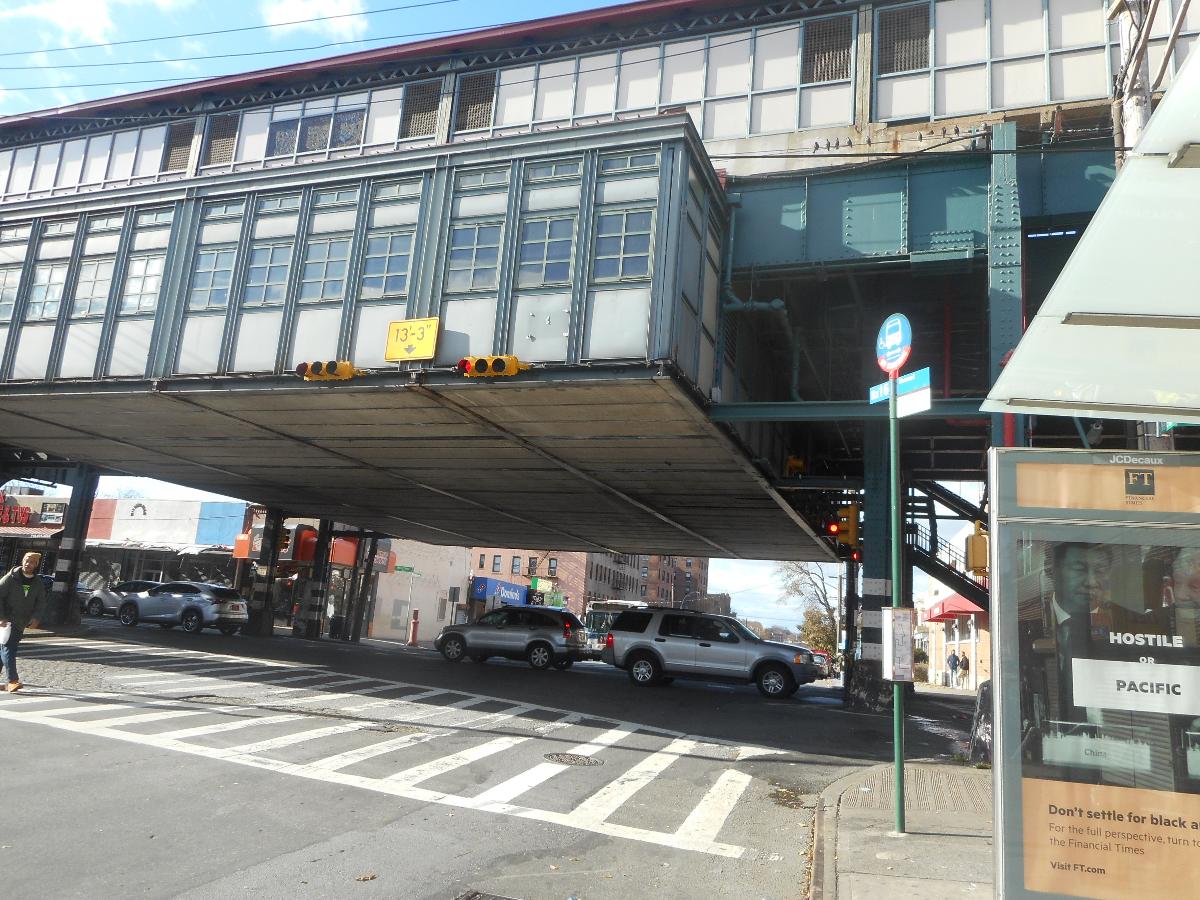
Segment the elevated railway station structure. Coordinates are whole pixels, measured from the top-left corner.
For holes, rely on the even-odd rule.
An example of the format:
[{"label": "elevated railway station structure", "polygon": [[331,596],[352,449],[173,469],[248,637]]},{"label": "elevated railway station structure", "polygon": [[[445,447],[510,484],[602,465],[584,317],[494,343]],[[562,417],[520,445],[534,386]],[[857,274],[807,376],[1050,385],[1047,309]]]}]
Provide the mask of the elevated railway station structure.
[{"label": "elevated railway station structure", "polygon": [[[915,329],[911,368],[932,367],[933,409],[903,425],[910,563],[986,603],[986,582],[967,575],[936,527],[943,517],[982,518],[982,510],[945,486],[982,479],[989,445],[1016,444],[1129,446],[1125,425],[980,413],[981,403],[1115,176],[1110,100],[1120,56],[1104,0],[785,0],[748,4],[699,0],[646,1],[169,87],[0,119],[0,430],[10,471],[70,465],[84,503],[98,471],[147,475],[253,500],[276,510],[434,543],[826,561],[838,558],[821,525],[847,501],[863,509],[861,604],[876,608],[887,593],[886,424],[866,390],[883,379],[874,362],[874,334],[888,313],[905,312]],[[433,360],[396,363],[384,359],[390,322],[436,317],[440,332]],[[525,367],[515,377],[464,379],[455,366],[461,357],[511,354]],[[343,382],[302,382],[293,369],[312,360],[349,360],[362,374]],[[1160,63],[1179,0],[1164,0],[1147,46],[1152,64]],[[1167,81],[1200,31],[1200,8],[1186,12],[1166,72]],[[59,589],[71,583],[71,535],[80,533],[78,502],[65,528]]]}]

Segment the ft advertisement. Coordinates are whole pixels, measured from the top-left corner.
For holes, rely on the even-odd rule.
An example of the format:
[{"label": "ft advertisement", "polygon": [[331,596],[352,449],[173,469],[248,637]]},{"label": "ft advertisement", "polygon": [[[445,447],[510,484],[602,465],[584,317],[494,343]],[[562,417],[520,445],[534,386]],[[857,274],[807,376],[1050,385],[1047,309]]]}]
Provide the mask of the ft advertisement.
[{"label": "ft advertisement", "polygon": [[999,791],[998,892],[1004,897],[1177,898],[1200,896],[1200,460],[1190,455],[1011,450],[993,452],[993,597],[995,620],[1002,637],[996,687]]}]

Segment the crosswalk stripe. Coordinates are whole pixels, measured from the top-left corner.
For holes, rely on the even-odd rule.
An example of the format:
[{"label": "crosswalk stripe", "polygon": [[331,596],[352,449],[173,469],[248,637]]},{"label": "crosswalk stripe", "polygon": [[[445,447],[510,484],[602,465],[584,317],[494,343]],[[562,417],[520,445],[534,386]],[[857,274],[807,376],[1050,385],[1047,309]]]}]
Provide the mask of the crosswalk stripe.
[{"label": "crosswalk stripe", "polygon": [[282,714],[273,716],[261,717],[252,717],[235,721],[195,727],[160,733],[152,736],[157,739],[182,740],[193,737],[211,735],[253,726],[277,724],[303,718],[296,714]]},{"label": "crosswalk stripe", "polygon": [[676,831],[676,835],[686,839],[709,842],[715,841],[724,823],[751,781],[751,776],[741,771],[729,769],[724,771],[713,786],[705,795],[689,815],[681,827]]},{"label": "crosswalk stripe", "polygon": [[378,680],[366,677],[354,677],[332,681],[319,685],[307,686],[301,690],[318,691],[313,696],[297,698],[282,701],[283,705],[294,706],[333,700],[338,695],[328,693],[327,688],[338,687],[358,683],[365,683]]},{"label": "crosswalk stripe", "polygon": [[356,731],[375,724],[368,722],[358,722],[313,729],[242,745],[225,748],[228,752],[246,754],[258,753],[267,750],[280,748],[306,742],[328,736]]},{"label": "crosswalk stripe", "polygon": [[649,783],[682,755],[694,748],[696,741],[681,738],[674,740],[665,748],[646,757],[613,781],[607,784],[573,809],[571,816],[589,822],[604,822],[638,791]]},{"label": "crosswalk stripe", "polygon": [[392,751],[431,740],[442,735],[432,732],[414,732],[378,742],[364,747],[356,748],[315,761],[310,766],[325,771],[336,771]]},{"label": "crosswalk stripe", "polygon": [[99,725],[109,728],[120,727],[132,724],[137,724],[207,714],[211,714],[214,710],[184,710],[176,709],[134,714],[108,719],[94,720],[93,724]]},{"label": "crosswalk stripe", "polygon": [[526,736],[509,736],[497,738],[480,745],[387,776],[384,780],[391,783],[400,784],[411,787],[429,779],[503,751],[528,740]]},{"label": "crosswalk stripe", "polygon": [[[484,806],[494,803],[506,803],[571,767],[560,763],[544,762],[487,790],[473,798],[479,805]],[[592,741],[575,747],[565,752],[582,756],[589,756],[604,748],[612,745],[629,736],[633,732],[618,728],[609,730]]]},{"label": "crosswalk stripe", "polygon": [[75,714],[135,708],[135,704],[129,703],[116,703],[100,705],[76,705],[37,710],[35,715],[57,717]]}]

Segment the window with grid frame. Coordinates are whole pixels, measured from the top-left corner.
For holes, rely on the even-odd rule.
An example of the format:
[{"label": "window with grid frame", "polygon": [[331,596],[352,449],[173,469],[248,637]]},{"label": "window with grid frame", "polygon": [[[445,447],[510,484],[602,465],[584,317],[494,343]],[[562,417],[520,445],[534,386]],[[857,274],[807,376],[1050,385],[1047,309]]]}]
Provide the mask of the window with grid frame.
[{"label": "window with grid frame", "polygon": [[68,263],[42,263],[34,267],[25,316],[26,321],[52,320],[57,318],[65,286],[68,269]]},{"label": "window with grid frame", "polygon": [[406,85],[404,90],[400,129],[400,138],[405,139],[431,136],[435,134],[443,81],[439,79]]},{"label": "window with grid frame", "polygon": [[194,262],[188,300],[188,310],[195,311],[227,308],[236,253],[233,247],[198,249]]},{"label": "window with grid frame", "polygon": [[514,555],[511,560],[511,574],[518,575],[521,573],[521,556]]},{"label": "window with grid frame", "polygon": [[556,577],[557,574],[558,562],[557,558],[551,557],[548,560],[548,564],[547,568],[549,577]]},{"label": "window with grid frame", "polygon": [[530,576],[537,576],[538,560],[537,556],[530,556],[528,559],[528,567],[527,574]]},{"label": "window with grid frame", "polygon": [[242,296],[242,306],[265,306],[282,305],[285,299],[288,275],[294,246],[288,241],[256,244],[250,250]]},{"label": "window with grid frame", "polygon": [[157,305],[164,270],[165,254],[148,254],[129,258],[124,287],[122,292],[119,312],[123,315],[154,312]]},{"label": "window with grid frame", "polygon": [[411,230],[371,232],[367,236],[360,296],[365,299],[406,294],[411,261],[413,234]]},{"label": "window with grid frame", "polygon": [[273,122],[269,125],[266,154],[267,157],[290,156],[295,152],[300,129],[300,117]]},{"label": "window with grid frame", "polygon": [[306,242],[299,297],[301,302],[341,299],[344,295],[351,241],[349,237],[331,237],[327,238],[311,238]]},{"label": "window with grid frame", "polygon": [[162,172],[180,171],[186,169],[191,155],[191,149],[197,121],[193,120],[172,123],[169,127],[160,168]]},{"label": "window with grid frame", "polygon": [[110,290],[115,261],[113,258],[83,259],[80,264],[75,286],[71,312],[73,318],[104,315]]},{"label": "window with grid frame", "polygon": [[605,281],[647,278],[650,273],[650,254],[653,223],[653,209],[623,210],[601,209],[597,216],[593,276],[596,281]]},{"label": "window with grid frame", "polygon": [[882,10],[878,13],[876,41],[878,46],[878,75],[885,75],[929,68],[929,7],[926,3],[913,6]]},{"label": "window with grid frame", "polygon": [[502,559],[501,555],[494,555],[492,559],[492,573],[499,573],[501,570],[501,565]]},{"label": "window with grid frame", "polygon": [[851,69],[853,30],[853,16],[837,16],[829,18],[812,20],[805,22],[802,55],[802,82],[806,84],[845,80],[851,78]]},{"label": "window with grid frame", "polygon": [[575,221],[574,216],[528,218],[522,225],[518,275],[518,287],[537,287],[549,284],[561,284],[569,282]]},{"label": "window with grid frame", "polygon": [[468,74],[460,77],[458,83],[458,98],[455,117],[455,131],[459,132],[489,128],[492,123],[492,114],[496,88],[496,71]]},{"label": "window with grid frame", "polygon": [[497,223],[472,223],[452,226],[450,252],[447,264],[446,292],[461,292],[496,289],[501,232],[501,225]]},{"label": "window with grid frame", "polygon": [[214,165],[232,162],[234,155],[240,119],[240,114],[235,113],[211,116],[208,122],[207,134],[202,161],[202,165]]},{"label": "window with grid frame", "polygon": [[0,322],[9,322],[12,317],[19,289],[22,267],[18,266],[0,268]]}]

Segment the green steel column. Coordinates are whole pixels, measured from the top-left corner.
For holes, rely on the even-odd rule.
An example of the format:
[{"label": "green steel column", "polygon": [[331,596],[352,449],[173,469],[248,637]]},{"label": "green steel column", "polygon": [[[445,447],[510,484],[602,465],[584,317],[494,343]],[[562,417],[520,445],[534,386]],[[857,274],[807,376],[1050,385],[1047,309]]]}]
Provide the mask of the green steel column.
[{"label": "green steel column", "polygon": [[[1016,123],[1009,122],[993,125],[991,175],[989,204],[988,262],[989,371],[989,386],[998,379],[1005,356],[1018,344],[1022,335],[1024,324],[1022,288],[1022,228],[1016,153],[1017,144]],[[991,422],[992,445],[1004,445],[1003,416],[994,415]]]},{"label": "green steel column", "polygon": [[[890,550],[892,609],[900,608],[902,600],[902,586],[901,563],[902,557],[899,431],[897,409],[897,373],[892,372],[889,377],[889,422]],[[904,683],[893,681],[894,769],[894,794],[895,828],[897,833],[905,833],[904,750]]]}]

